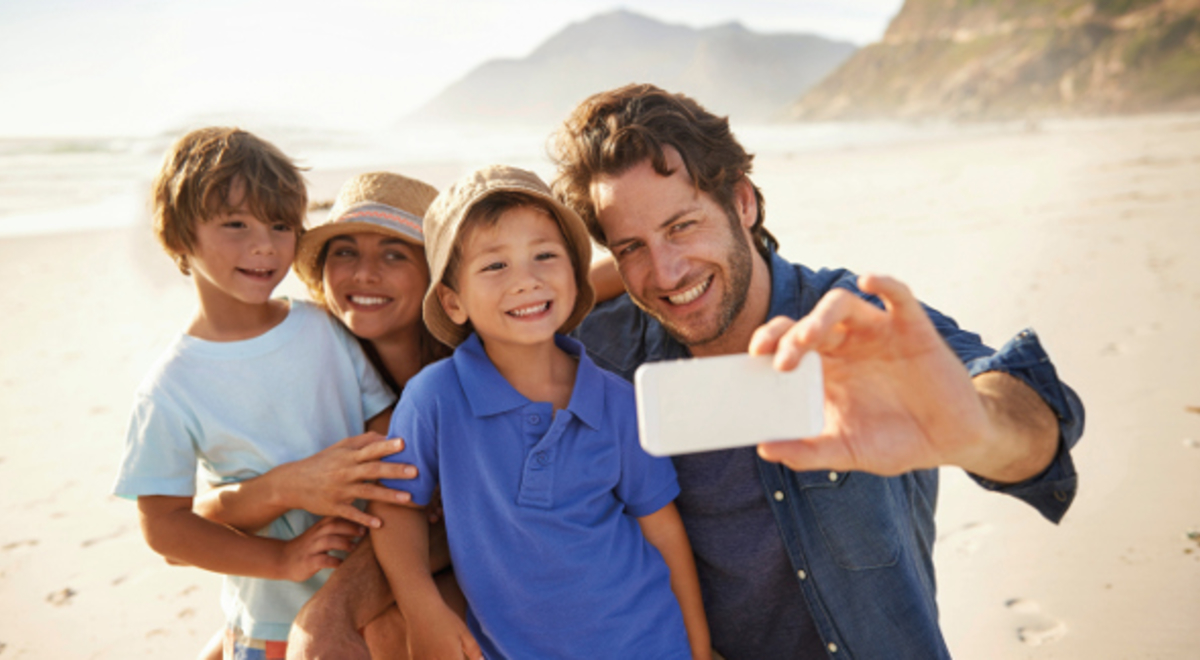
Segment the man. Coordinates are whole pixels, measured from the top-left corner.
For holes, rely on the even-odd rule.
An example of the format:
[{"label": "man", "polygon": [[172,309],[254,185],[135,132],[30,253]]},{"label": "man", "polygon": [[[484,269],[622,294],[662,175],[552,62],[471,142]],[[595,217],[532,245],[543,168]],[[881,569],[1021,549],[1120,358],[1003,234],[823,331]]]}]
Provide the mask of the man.
[{"label": "man", "polygon": [[[763,224],[763,197],[749,178],[752,160],[729,132],[727,120],[714,116],[690,99],[645,84],[598,94],[577,107],[556,138],[557,193],[583,216],[596,240],[611,250],[629,295],[597,307],[578,332],[596,363],[629,378],[642,362],[743,352],[774,354],[777,368],[792,369],[808,349],[821,353],[826,386],[826,429],[815,438],[675,458],[682,493],[677,502],[695,552],[714,648],[727,659],[796,657],[923,658],[949,657],[938,626],[932,557],[938,465],[958,465],[982,485],[1023,499],[1052,521],[1061,520],[1075,493],[1076,478],[1069,450],[1082,433],[1083,406],[1058,377],[1032,331],[1023,332],[996,353],[945,316],[921,306],[903,284],[889,278],[809,269],[780,259]],[[336,613],[353,589],[349,572],[343,586],[315,599],[312,618],[302,614],[291,639],[307,643],[321,611]],[[327,624],[316,635],[333,634]]]}]

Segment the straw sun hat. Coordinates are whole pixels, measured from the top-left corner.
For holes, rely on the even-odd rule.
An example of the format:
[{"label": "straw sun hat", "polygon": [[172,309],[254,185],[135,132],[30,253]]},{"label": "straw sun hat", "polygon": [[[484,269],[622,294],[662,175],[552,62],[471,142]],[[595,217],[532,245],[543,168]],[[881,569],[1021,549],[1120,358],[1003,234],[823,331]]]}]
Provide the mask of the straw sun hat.
[{"label": "straw sun hat", "polygon": [[[565,333],[576,327],[590,311],[594,302],[594,294],[588,276],[591,259],[591,242],[587,229],[579,216],[555,198],[547,185],[535,173],[508,166],[488,166],[461,179],[438,196],[429,207],[425,215],[426,253],[430,268],[431,282],[441,282],[461,225],[471,209],[486,197],[501,191],[522,193],[542,201],[553,212],[569,247],[575,254],[575,276],[577,291],[575,306],[570,317],[558,330]],[[423,302],[425,324],[434,337],[454,348],[468,337],[468,329],[453,322],[445,312],[434,287],[430,287]]]},{"label": "straw sun hat", "polygon": [[419,246],[424,245],[423,218],[429,205],[437,195],[437,190],[428,184],[396,174],[385,172],[374,172],[355,176],[343,185],[331,210],[327,221],[309,230],[301,237],[294,262],[294,269],[302,281],[312,290],[320,292],[323,276],[318,259],[327,241],[334,236],[359,233],[378,233],[396,237]]}]

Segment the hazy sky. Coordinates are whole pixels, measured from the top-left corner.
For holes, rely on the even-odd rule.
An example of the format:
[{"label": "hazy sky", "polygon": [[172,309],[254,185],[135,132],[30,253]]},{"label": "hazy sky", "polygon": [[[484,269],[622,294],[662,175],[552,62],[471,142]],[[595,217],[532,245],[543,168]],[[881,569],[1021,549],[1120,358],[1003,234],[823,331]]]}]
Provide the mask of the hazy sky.
[{"label": "hazy sky", "polygon": [[[200,116],[258,117],[306,125],[371,128],[391,124],[487,59],[523,57],[564,26],[622,6],[609,0],[343,0],[335,4],[310,0],[0,0],[0,136],[117,134],[147,134],[173,129]],[[903,0],[742,0],[738,2],[707,0],[643,0],[626,6],[662,21],[700,27],[736,20],[759,32],[809,32],[866,45],[879,37]]]}]

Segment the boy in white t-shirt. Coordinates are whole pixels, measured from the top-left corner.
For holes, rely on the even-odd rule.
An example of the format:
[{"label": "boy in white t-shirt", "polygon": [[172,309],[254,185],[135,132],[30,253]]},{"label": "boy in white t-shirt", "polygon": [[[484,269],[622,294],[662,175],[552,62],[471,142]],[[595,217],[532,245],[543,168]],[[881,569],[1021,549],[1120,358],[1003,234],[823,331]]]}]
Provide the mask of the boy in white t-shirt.
[{"label": "boy in white t-shirt", "polygon": [[[373,417],[383,429],[394,397],[367,360],[356,340],[321,308],[305,302],[270,297],[291,266],[307,203],[304,183],[294,163],[271,144],[236,128],[205,128],[187,134],[170,149],[154,184],[155,230],[160,242],[196,287],[200,307],[186,329],[163,354],[138,389],[115,494],[137,498],[141,528],[150,547],[169,561],[226,574],[221,602],[226,615],[225,658],[282,658],[292,618],[339,562],[329,551],[349,551],[365,529],[356,522],[334,517],[319,518],[294,501],[261,503],[259,525],[219,524],[193,511],[197,470],[212,487],[252,479],[286,463],[309,458],[345,438],[361,435]],[[259,528],[256,534],[239,533],[234,526]],[[365,513],[339,513],[366,523]]]}]

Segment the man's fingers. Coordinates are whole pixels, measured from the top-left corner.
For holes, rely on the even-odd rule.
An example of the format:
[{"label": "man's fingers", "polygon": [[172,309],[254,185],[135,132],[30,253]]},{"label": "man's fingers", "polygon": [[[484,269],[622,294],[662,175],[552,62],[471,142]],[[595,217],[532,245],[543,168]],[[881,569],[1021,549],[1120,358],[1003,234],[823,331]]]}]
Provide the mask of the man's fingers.
[{"label": "man's fingers", "polygon": [[804,471],[824,469],[839,471],[848,471],[856,468],[853,454],[844,442],[829,436],[819,436],[811,438],[758,444],[758,455],[769,462],[781,463],[795,471]]},{"label": "man's fingers", "polygon": [[919,302],[907,285],[892,277],[881,275],[867,274],[859,277],[858,286],[863,292],[878,296],[882,301],[889,312],[905,321],[915,318],[925,318],[926,314]]},{"label": "man's fingers", "polygon": [[796,324],[794,320],[783,316],[772,319],[757,329],[752,336],[748,350],[751,355],[769,355],[776,352],[779,341],[788,330]]}]

